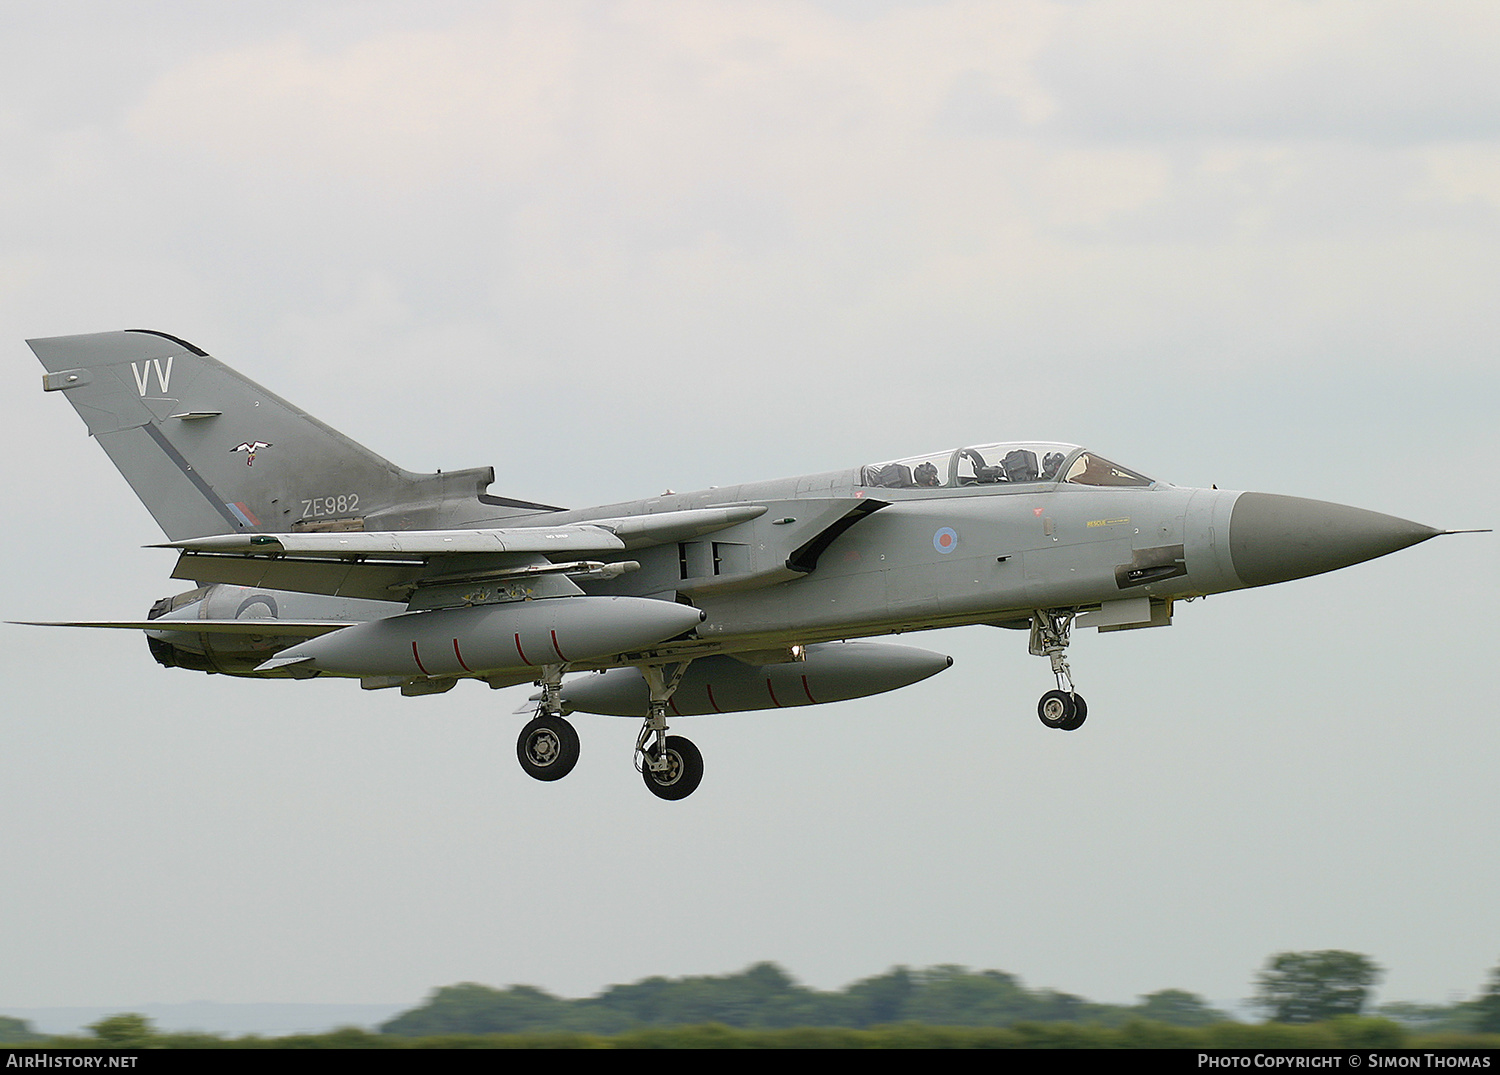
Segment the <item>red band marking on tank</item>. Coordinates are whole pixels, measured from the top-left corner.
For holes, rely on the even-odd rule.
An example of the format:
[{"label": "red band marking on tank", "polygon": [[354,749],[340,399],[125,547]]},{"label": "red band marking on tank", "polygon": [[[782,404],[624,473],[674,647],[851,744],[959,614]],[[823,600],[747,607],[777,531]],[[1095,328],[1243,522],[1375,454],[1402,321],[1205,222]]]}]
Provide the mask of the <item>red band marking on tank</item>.
[{"label": "red band marking on tank", "polygon": [[412,642],[412,651],[414,660],[422,673],[427,676],[431,675],[422,663],[418,651],[418,644],[414,639]]},{"label": "red band marking on tank", "polygon": [[809,685],[805,674],[800,677],[804,688],[804,691],[810,703],[814,704],[818,704],[817,699],[815,699],[811,693]]},{"label": "red band marking on tank", "polygon": [[772,702],[777,708],[783,707],[775,695],[771,680],[768,676],[766,680],[766,686]]},{"label": "red band marking on tank", "polygon": [[462,657],[457,638],[453,638],[453,648],[459,664],[467,673],[473,671],[466,663]]},{"label": "red band marking on tank", "polygon": [[561,652],[559,646],[556,631],[554,630],[550,631],[552,645],[559,658],[565,662],[568,660]]},{"label": "red band marking on tank", "polygon": [[710,704],[716,713],[722,713],[723,711],[719,706],[714,697],[712,685],[710,683],[707,687],[707,695]]},{"label": "red band marking on tank", "polygon": [[528,666],[533,666],[533,662],[529,661],[523,651],[520,638],[518,633],[514,634],[515,645],[521,660]]}]

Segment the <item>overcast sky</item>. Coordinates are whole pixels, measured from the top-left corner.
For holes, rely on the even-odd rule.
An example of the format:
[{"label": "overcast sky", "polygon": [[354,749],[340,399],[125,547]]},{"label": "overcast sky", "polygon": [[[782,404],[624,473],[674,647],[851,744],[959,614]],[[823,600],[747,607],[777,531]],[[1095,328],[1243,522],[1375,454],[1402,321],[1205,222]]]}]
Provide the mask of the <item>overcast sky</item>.
[{"label": "overcast sky", "polygon": [[[854,465],[974,442],[1030,438],[1077,441],[1163,481],[1313,496],[1452,528],[1497,525],[1500,391],[1500,9],[1490,2],[951,2],[5,2],[0,10],[0,430],[7,467],[12,566],[0,618],[133,618],[178,589],[154,524],[62,399],[43,395],[26,338],[144,326],[182,336],[410,470],[495,465],[497,494],[576,506]],[[250,682],[157,667],[139,635],[1,627],[0,1007],[193,1001],[409,1002],[452,982],[527,983],[575,997],[646,976],[729,972],[768,958],[823,989],[904,964],[963,963],[1109,1002],[1172,986],[1226,1001],[1246,996],[1264,958],[1283,949],[1352,948],[1389,969],[1380,999],[1441,1001],[1472,995],[1500,959],[1495,535],[1444,537],[1336,574],[1180,606],[1172,629],[1077,636],[1070,659],[1091,718],[1076,735],[1044,730],[1034,706],[1052,678],[1020,634],[978,627],[902,639],[954,655],[951,671],[895,694],[833,706],[680,721],[707,758],[702,789],[676,805],[649,796],[630,764],[635,722],[579,715],[583,760],[567,781],[541,785],[519,771],[513,746],[526,687],[408,699],[342,682]]]}]

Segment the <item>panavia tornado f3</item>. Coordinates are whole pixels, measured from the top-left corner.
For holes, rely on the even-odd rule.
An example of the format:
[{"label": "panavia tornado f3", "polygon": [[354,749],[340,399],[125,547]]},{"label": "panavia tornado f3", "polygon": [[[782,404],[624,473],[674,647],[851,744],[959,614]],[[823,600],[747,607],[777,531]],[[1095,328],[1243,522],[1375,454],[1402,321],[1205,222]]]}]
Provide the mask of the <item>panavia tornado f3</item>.
[{"label": "panavia tornado f3", "polygon": [[516,748],[524,772],[546,782],[568,775],[580,755],[572,711],[644,718],[633,757],[647,787],[663,800],[694,792],[704,771],[698,748],[668,730],[668,717],[809,705],[872,695],[916,683],[951,666],[950,656],[865,638],[979,623],[1028,631],[1030,653],[1047,658],[1056,683],[1037,704],[1043,725],[1072,732],[1088,714],[1065,657],[1074,626],[1110,631],[1170,625],[1176,600],[1316,575],[1396,551],[1448,531],[1357,508],[1267,493],[1176,488],[1071,443],[988,442],[829,472],[573,510],[490,494],[492,467],[420,475],[399,469],[182,340],[158,331],[134,330],[29,340],[44,368],[43,389],[64,394],[180,554],[173,576],[196,587],[156,603],[145,620],[70,624],[141,629],[161,665],[240,676],[296,678],[339,676],[413,696],[444,692],[466,678],[497,688],[530,682],[540,687]]}]

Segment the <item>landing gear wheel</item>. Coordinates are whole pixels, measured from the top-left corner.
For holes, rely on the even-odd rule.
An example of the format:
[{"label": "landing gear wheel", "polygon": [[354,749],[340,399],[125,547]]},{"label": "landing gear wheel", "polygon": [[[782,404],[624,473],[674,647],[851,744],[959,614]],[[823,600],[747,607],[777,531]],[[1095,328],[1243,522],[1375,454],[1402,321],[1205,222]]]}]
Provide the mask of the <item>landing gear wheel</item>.
[{"label": "landing gear wheel", "polygon": [[1038,716],[1045,726],[1056,729],[1066,729],[1075,716],[1076,709],[1074,700],[1076,696],[1068,692],[1060,690],[1050,690],[1042,696],[1038,704]]},{"label": "landing gear wheel", "polygon": [[1082,695],[1074,693],[1072,699],[1074,706],[1074,713],[1072,718],[1057,726],[1063,731],[1073,731],[1082,726],[1086,719],[1088,711],[1087,705]]},{"label": "landing gear wheel", "polygon": [[[688,739],[678,736],[667,736],[665,742],[667,759],[670,766],[663,770],[654,770],[647,766],[642,771],[644,782],[652,793],[665,800],[682,800],[698,788],[703,775],[703,763],[701,754],[696,746]],[[655,751],[649,751],[648,760],[655,760]]]},{"label": "landing gear wheel", "polygon": [[522,768],[529,776],[542,781],[556,781],[568,775],[577,763],[580,751],[580,742],[576,731],[569,722],[558,716],[544,714],[536,717],[524,726],[517,741],[517,755]]}]

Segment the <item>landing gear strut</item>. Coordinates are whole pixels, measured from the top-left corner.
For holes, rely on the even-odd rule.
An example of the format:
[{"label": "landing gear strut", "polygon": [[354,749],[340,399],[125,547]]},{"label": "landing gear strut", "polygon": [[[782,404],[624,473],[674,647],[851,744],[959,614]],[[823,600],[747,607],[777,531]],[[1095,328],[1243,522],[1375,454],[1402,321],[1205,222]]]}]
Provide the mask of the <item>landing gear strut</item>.
[{"label": "landing gear strut", "polygon": [[535,717],[523,727],[517,742],[518,759],[524,771],[533,778],[544,781],[560,780],[571,772],[579,759],[580,743],[576,729],[562,716],[561,693],[562,665],[548,665],[543,668],[543,677],[538,683],[544,690]]},{"label": "landing gear strut", "polygon": [[681,800],[697,789],[703,774],[702,756],[696,746],[683,736],[667,736],[666,707],[691,662],[683,661],[672,665],[653,665],[640,668],[649,690],[648,714],[638,737],[635,750],[636,765],[648,789],[660,798],[667,800]]},{"label": "landing gear strut", "polygon": [[1087,716],[1087,703],[1074,689],[1066,656],[1074,615],[1072,611],[1036,610],[1032,616],[1029,650],[1034,655],[1049,657],[1058,688],[1044,694],[1038,702],[1038,715],[1043,724],[1050,728],[1072,731],[1082,726]]}]

